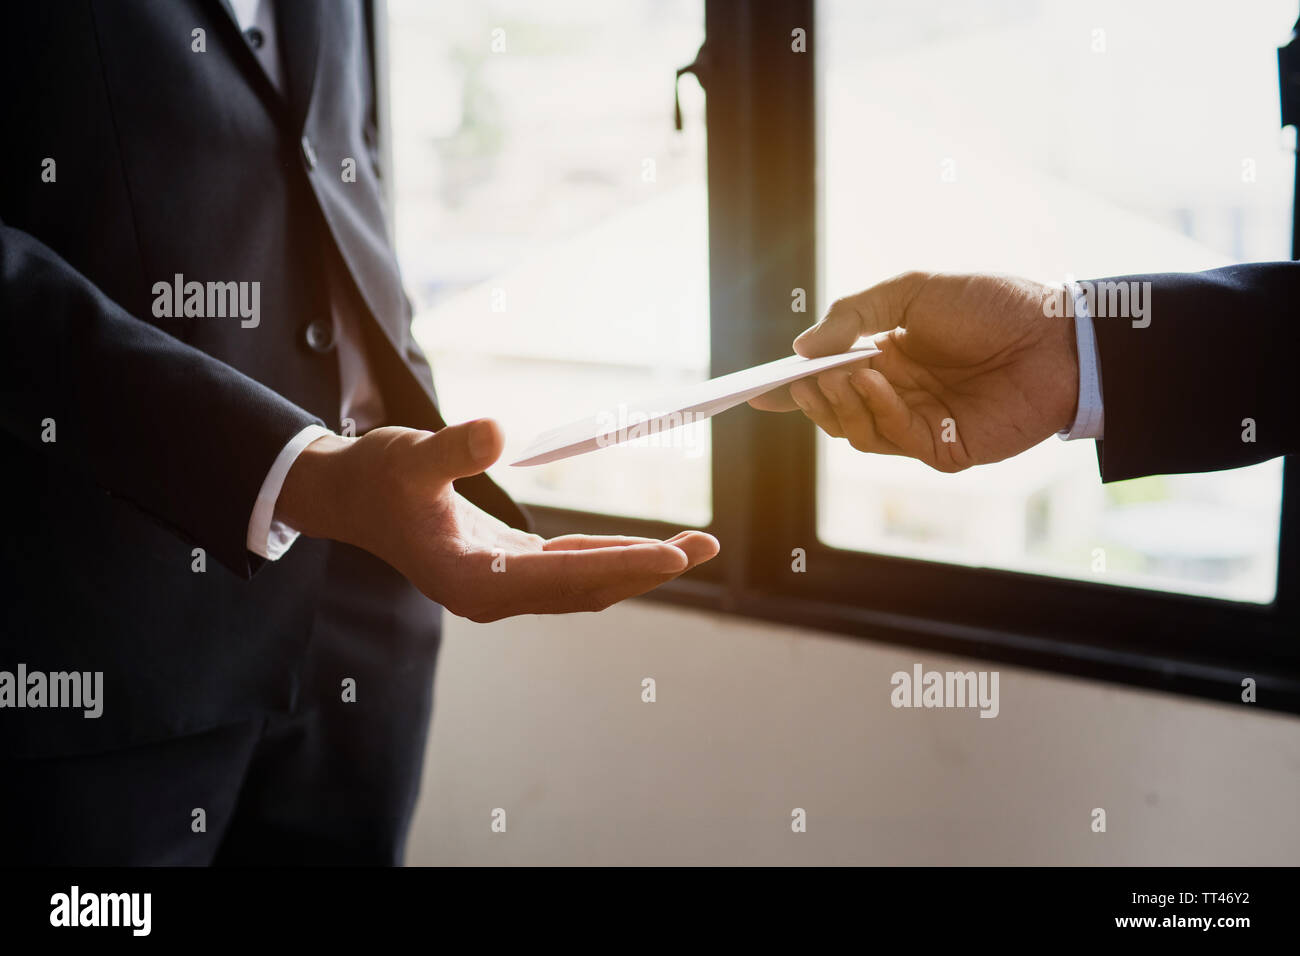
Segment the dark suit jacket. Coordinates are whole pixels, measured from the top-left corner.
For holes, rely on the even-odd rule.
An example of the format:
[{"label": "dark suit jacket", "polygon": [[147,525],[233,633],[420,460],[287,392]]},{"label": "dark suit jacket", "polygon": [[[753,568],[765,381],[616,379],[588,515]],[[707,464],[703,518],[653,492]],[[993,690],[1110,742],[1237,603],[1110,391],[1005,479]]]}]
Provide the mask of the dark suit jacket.
[{"label": "dark suit jacket", "polygon": [[1300,301],[1300,261],[1235,265],[1199,273],[1130,275],[1097,282],[1151,282],[1149,324],[1136,328],[1131,318],[1111,316],[1095,318],[1104,408],[1104,439],[1097,444],[1102,480],[1106,482],[1159,473],[1203,472],[1244,466],[1294,452],[1300,447],[1300,428],[1295,405],[1295,324]]},{"label": "dark suit jacket", "polygon": [[[0,373],[6,526],[0,561],[0,670],[104,671],[104,716],[85,720],[78,711],[0,709],[0,755],[92,751],[194,731],[291,706],[328,545],[301,538],[280,562],[262,563],[244,545],[255,497],[279,449],[309,422],[340,423],[337,354],[310,347],[304,329],[328,314],[326,269],[340,272],[345,302],[362,323],[391,424],[440,428],[430,372],[409,331],[410,313],[386,230],[375,139],[370,23],[361,1],[280,0],[276,6],[288,99],[270,85],[231,15],[220,0],[68,1],[13,5],[0,34],[0,317],[4,334]],[[188,281],[260,282],[260,325],[245,329],[238,318],[155,318],[153,286],[178,274]],[[523,525],[525,517],[494,484],[482,477],[457,484],[465,495],[512,524]],[[191,571],[196,546],[206,552],[207,572]],[[340,175],[346,159],[355,160],[356,182]],[[194,51],[200,29],[207,51]]]}]

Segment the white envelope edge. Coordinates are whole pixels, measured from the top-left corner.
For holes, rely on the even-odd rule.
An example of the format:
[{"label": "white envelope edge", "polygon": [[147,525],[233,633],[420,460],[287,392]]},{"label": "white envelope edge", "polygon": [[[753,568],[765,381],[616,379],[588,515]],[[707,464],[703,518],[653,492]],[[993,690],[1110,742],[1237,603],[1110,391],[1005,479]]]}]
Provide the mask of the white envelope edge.
[{"label": "white envelope edge", "polygon": [[[868,343],[842,353],[814,358],[793,355],[688,386],[656,399],[636,403],[633,407],[644,410],[645,421],[628,422],[626,416],[605,410],[539,434],[518,459],[510,463],[513,467],[535,466],[587,453],[605,447],[703,420],[767,392],[800,379],[880,354],[880,350]],[[632,403],[624,403],[624,411]]]}]

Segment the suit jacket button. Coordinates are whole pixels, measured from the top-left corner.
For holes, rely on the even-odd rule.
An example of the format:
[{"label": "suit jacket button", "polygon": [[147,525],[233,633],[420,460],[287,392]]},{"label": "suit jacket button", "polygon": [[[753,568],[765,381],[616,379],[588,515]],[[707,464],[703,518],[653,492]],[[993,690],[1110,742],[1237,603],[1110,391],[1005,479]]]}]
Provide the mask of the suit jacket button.
[{"label": "suit jacket button", "polygon": [[247,41],[253,49],[260,50],[263,46],[265,42],[265,36],[261,29],[257,27],[251,27],[245,31],[245,36]]},{"label": "suit jacket button", "polygon": [[317,164],[317,156],[313,146],[309,138],[305,134],[301,140],[301,145],[302,153],[308,169],[313,171]]},{"label": "suit jacket button", "polygon": [[327,353],[334,347],[335,343],[332,323],[326,320],[318,319],[308,324],[305,329],[304,336],[307,345],[312,351],[322,354]]}]

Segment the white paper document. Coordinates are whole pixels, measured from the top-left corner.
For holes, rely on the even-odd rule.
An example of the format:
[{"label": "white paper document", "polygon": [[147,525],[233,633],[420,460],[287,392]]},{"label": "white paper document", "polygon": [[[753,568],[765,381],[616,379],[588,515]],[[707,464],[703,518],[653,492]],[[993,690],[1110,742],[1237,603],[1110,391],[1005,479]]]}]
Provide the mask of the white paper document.
[{"label": "white paper document", "polygon": [[626,402],[571,423],[540,434],[512,465],[517,466],[538,465],[586,453],[604,447],[656,434],[705,419],[774,389],[805,377],[880,354],[880,350],[868,344],[843,353],[810,359],[794,355],[692,385],[651,400]]}]

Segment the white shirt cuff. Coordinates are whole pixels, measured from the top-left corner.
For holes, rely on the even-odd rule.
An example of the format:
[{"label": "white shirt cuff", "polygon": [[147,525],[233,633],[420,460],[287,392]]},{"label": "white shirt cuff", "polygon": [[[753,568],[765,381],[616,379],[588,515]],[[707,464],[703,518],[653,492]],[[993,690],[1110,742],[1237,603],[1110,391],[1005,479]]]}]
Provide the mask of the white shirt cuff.
[{"label": "white shirt cuff", "polygon": [[306,427],[292,438],[281,450],[267,474],[256,499],[247,530],[246,546],[250,552],[272,561],[279,559],[298,538],[300,533],[281,521],[274,520],[275,506],[290,468],[304,449],[314,441],[331,433],[328,429],[314,424]]},{"label": "white shirt cuff", "polygon": [[1077,283],[1071,281],[1066,283],[1074,302],[1075,329],[1079,367],[1079,386],[1076,416],[1070,428],[1057,434],[1064,440],[1072,440],[1089,438],[1102,439],[1104,432],[1104,412],[1099,361],[1095,330],[1086,297]]}]

